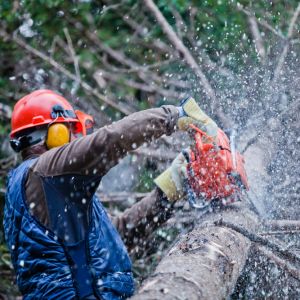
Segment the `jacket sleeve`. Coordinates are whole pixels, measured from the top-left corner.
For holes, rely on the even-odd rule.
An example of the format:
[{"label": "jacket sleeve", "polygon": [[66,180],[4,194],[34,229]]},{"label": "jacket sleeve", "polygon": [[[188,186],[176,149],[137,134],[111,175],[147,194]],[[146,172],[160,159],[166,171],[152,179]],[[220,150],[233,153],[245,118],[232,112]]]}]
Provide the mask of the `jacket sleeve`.
[{"label": "jacket sleeve", "polygon": [[156,188],[141,200],[126,210],[121,216],[113,218],[112,221],[119,232],[125,244],[129,251],[134,249],[136,254],[143,248],[143,244],[145,240],[145,236],[147,236],[170,218],[174,210],[173,206],[174,202],[170,202],[159,188]]},{"label": "jacket sleeve", "polygon": [[178,112],[175,106],[168,105],[135,113],[117,122],[99,129],[91,135],[77,139],[68,144],[58,148],[55,148],[41,155],[37,163],[34,167],[36,172],[44,176],[52,176],[68,174],[89,175],[102,177],[105,173],[117,163],[119,159],[126,155],[127,152],[135,149],[144,143],[160,137],[164,134],[170,135],[174,130],[178,117]]}]

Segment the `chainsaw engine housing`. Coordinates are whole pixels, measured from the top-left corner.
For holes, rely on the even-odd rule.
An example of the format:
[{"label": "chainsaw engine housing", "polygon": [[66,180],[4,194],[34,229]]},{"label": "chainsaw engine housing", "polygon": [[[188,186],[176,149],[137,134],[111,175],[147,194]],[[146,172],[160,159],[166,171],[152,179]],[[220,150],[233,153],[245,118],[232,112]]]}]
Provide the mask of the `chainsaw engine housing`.
[{"label": "chainsaw engine housing", "polygon": [[216,140],[214,140],[199,129],[197,127],[193,126],[195,130],[194,139],[195,137],[195,143],[189,154],[189,162],[187,167],[189,184],[194,193],[196,198],[205,199],[205,201],[209,202],[215,199],[222,200],[222,204],[227,204],[237,200],[243,189],[248,189],[247,175],[244,166],[244,158],[240,153],[235,151],[232,154],[229,140],[226,134],[219,128]]}]

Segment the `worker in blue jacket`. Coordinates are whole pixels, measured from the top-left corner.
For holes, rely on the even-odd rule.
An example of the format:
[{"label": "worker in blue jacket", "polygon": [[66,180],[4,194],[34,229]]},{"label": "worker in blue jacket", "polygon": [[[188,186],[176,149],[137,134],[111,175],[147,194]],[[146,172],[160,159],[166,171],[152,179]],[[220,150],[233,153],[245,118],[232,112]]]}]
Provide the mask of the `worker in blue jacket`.
[{"label": "worker in blue jacket", "polygon": [[158,187],[142,200],[127,210],[119,217],[111,221],[95,193],[102,177],[130,151],[165,134],[169,135],[177,128],[186,130],[190,122],[199,122],[213,133],[216,126],[201,110],[192,98],[187,99],[180,107],[168,105],[135,113],[117,122],[99,129],[88,135],[79,138],[83,130],[82,124],[69,102],[57,93],[49,90],[38,90],[24,97],[16,103],[13,111],[12,120],[11,144],[14,150],[21,153],[23,161],[19,166],[10,172],[8,178],[4,219],[5,234],[17,277],[17,282],[24,299],[123,299],[133,295],[134,289],[131,262],[120,235],[128,247],[132,246],[137,238],[143,236],[148,229],[155,229],[160,222],[167,219],[172,208],[167,196],[162,190],[176,180],[174,173],[157,182]]}]

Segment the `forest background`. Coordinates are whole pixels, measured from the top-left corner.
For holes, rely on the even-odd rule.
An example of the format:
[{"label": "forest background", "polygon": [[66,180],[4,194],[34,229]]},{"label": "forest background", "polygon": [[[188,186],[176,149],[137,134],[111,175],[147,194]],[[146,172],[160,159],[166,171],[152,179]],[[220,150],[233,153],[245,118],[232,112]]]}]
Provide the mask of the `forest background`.
[{"label": "forest background", "polygon": [[[98,128],[135,111],[167,104],[177,105],[182,97],[193,95],[200,105],[224,129],[235,128],[239,134],[240,150],[261,163],[251,183],[257,189],[252,191],[256,209],[266,218],[296,219],[299,214],[299,142],[300,37],[299,0],[254,1],[214,0],[205,1],[173,0],[74,1],[53,0],[19,1],[1,0],[0,7],[0,167],[1,226],[5,191],[5,178],[8,170],[18,162],[18,158],[9,147],[10,116],[14,103],[26,94],[36,89],[45,88],[54,90],[65,96],[75,107],[93,115]],[[139,199],[153,188],[152,178],[164,168],[182,147],[181,135],[164,139],[147,147],[143,147],[125,159],[117,171],[108,178],[115,178],[117,172],[123,178],[132,178],[120,187],[117,183],[103,186],[101,191],[111,212],[116,214],[126,207]],[[165,249],[180,231],[165,227],[155,233],[155,247],[135,260],[135,270],[137,278],[143,279],[151,271],[146,268],[149,261],[155,265]],[[0,274],[1,278],[0,291],[3,297],[13,297],[17,292],[12,283],[14,278],[1,227],[0,242]],[[294,246],[299,242],[299,237],[291,236],[288,242]],[[254,167],[248,171],[253,174]]]}]

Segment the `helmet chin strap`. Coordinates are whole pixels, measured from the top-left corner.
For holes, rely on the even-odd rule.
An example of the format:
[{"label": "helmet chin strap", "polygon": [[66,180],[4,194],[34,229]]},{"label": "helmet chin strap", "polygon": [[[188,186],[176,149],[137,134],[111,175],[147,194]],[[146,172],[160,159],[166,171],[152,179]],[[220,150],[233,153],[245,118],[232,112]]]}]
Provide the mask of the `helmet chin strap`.
[{"label": "helmet chin strap", "polygon": [[[61,117],[65,119],[64,115],[60,112],[56,112],[55,115],[55,117],[53,121],[48,124],[48,128],[54,123],[56,122],[59,117]],[[52,114],[53,116],[53,113]]]}]

